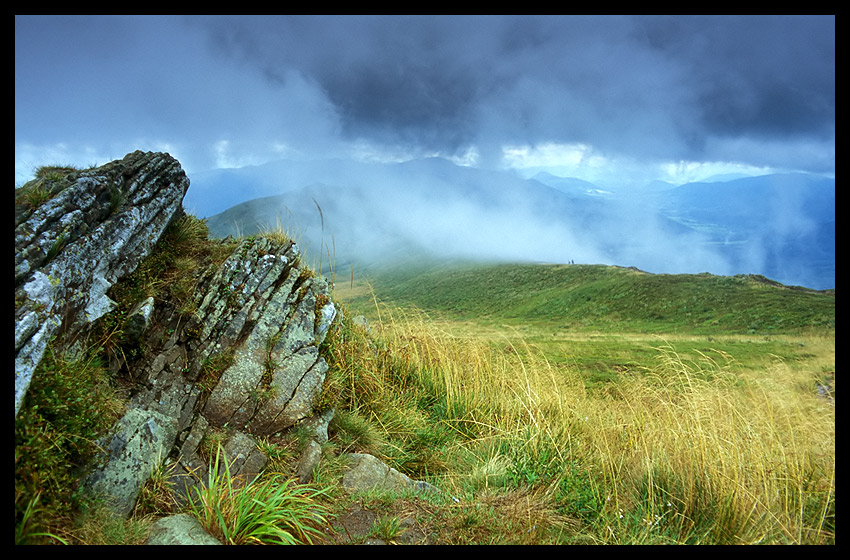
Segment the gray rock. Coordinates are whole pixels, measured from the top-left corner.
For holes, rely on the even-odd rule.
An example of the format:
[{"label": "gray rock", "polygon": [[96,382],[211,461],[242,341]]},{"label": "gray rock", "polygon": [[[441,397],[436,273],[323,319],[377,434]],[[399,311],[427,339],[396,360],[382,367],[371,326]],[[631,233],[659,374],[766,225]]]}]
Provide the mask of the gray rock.
[{"label": "gray rock", "polygon": [[304,429],[307,433],[309,438],[314,440],[321,445],[328,441],[328,427],[335,414],[335,409],[328,409],[320,413],[305,419],[299,424],[299,428]]},{"label": "gray rock", "polygon": [[107,507],[120,516],[127,517],[132,512],[141,489],[152,473],[166,458],[174,444],[177,430],[176,421],[157,412],[138,408],[130,408],[117,424],[113,433],[102,442],[104,452],[100,458],[99,463],[84,481],[84,486],[91,494],[103,498]]},{"label": "gray rock", "polygon": [[[305,274],[299,263],[297,248],[291,244],[278,244],[264,238],[249,239],[242,242],[211,281],[198,313],[203,318],[197,327],[207,348],[230,345],[236,355],[233,364],[224,371],[206,403],[203,413],[212,425],[230,427],[256,435],[272,435],[288,428],[310,415],[325,378],[327,364],[317,351],[327,332],[329,321],[335,316],[326,281]],[[318,301],[328,302],[317,310]]]},{"label": "gray rock", "polygon": [[223,445],[231,477],[243,484],[249,484],[259,476],[268,461],[268,457],[259,450],[255,438],[238,431],[234,431]]},{"label": "gray rock", "polygon": [[124,334],[128,342],[134,343],[138,341],[144,331],[150,323],[152,314],[154,307],[154,297],[148,297],[133,308],[128,314],[124,327]]},{"label": "gray rock", "polygon": [[342,487],[349,493],[373,489],[381,489],[399,491],[407,490],[422,491],[440,491],[437,487],[423,481],[416,481],[384,463],[372,455],[357,453],[353,453],[348,456],[347,468],[342,479]]},{"label": "gray rock", "polygon": [[95,169],[74,173],[67,179],[68,185],[52,198],[35,208],[16,206],[15,233],[15,414],[17,414],[33,373],[44,353],[47,341],[61,330],[69,339],[115,306],[105,293],[119,279],[132,272],[151,251],[168,225],[182,209],[182,200],[189,186],[189,181],[178,162],[168,154],[136,152]]},{"label": "gray rock", "polygon": [[158,520],[152,525],[150,535],[144,544],[149,545],[222,545],[219,541],[206,532],[198,520],[190,515],[186,514],[179,514],[173,516],[165,517]]},{"label": "gray rock", "polygon": [[295,473],[298,482],[305,485],[313,480],[314,472],[320,461],[321,457],[321,446],[316,440],[309,440],[300,456],[296,466]]}]

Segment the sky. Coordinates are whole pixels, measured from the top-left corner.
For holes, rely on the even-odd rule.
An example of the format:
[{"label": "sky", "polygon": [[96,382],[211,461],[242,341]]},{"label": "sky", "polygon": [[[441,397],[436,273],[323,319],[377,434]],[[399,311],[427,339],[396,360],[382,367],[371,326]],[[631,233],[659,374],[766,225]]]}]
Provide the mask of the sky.
[{"label": "sky", "polygon": [[530,174],[540,169],[610,185],[662,180],[679,183],[720,173],[798,171],[835,175],[835,17],[827,16],[219,16],[15,16],[15,182],[21,186],[41,164],[86,166],[105,163],[137,149],[170,152],[189,174],[217,168],[255,165],[280,159],[349,158],[367,161],[398,161],[438,155],[460,164]]}]

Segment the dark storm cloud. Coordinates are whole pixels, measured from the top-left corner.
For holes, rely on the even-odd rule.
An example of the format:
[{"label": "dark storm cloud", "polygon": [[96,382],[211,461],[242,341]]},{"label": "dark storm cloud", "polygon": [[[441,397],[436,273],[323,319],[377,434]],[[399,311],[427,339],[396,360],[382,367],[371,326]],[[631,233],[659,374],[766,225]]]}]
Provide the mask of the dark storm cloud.
[{"label": "dark storm cloud", "polygon": [[829,144],[834,138],[835,94],[834,17],[612,17],[517,17],[394,17],[386,16],[203,19],[217,51],[260,70],[271,82],[284,83],[287,71],[294,69],[319,86],[338,113],[344,133],[352,138],[415,145],[448,153],[468,145],[552,141],[589,143],[601,149],[642,157],[710,159],[719,141],[776,139]]},{"label": "dark storm cloud", "polygon": [[691,68],[698,94],[701,121],[708,129],[721,134],[747,133],[769,135],[811,134],[818,135],[831,132],[835,116],[835,51],[834,18],[765,16],[755,17],[645,18],[641,22],[651,47],[671,54]]},{"label": "dark storm cloud", "polygon": [[83,165],[118,157],[137,148],[171,151],[189,171],[254,164],[287,157],[368,157],[401,159],[438,153],[447,156],[478,151],[480,165],[500,165],[504,146],[579,144],[591,154],[633,169],[635,163],[651,167],[662,162],[717,162],[834,173],[835,61],[834,17],[346,16],[179,17],[127,16],[20,16],[15,18],[15,103],[16,181],[25,179],[27,165],[54,158]]},{"label": "dark storm cloud", "polygon": [[[16,181],[26,180],[27,168],[49,161],[86,165],[120,157],[136,149],[167,151],[176,156],[189,171],[260,163],[285,156],[277,147],[297,143],[301,149],[329,148],[337,135],[335,110],[315,87],[282,68],[287,83],[276,85],[253,67],[211,57],[207,33],[194,23],[201,19],[160,16],[18,16],[15,21],[15,103]],[[231,153],[222,155],[229,144]]]}]

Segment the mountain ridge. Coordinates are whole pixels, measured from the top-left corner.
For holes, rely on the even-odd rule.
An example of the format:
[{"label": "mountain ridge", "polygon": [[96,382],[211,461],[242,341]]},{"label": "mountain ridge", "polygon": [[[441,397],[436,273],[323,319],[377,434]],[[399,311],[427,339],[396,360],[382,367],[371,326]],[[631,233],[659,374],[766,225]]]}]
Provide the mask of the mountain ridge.
[{"label": "mountain ridge", "polygon": [[[245,201],[206,217],[213,236],[247,234],[279,224],[301,233],[309,251],[338,257],[343,266],[356,262],[364,266],[386,254],[393,258],[405,252],[434,252],[446,256],[514,261],[579,262],[634,266],[660,273],[709,271],[720,275],[762,274],[785,284],[797,284],[819,289],[834,288],[834,180],[801,174],[782,174],[734,179],[726,182],[703,182],[649,191],[640,197],[633,192],[602,191],[589,182],[562,177],[563,190],[537,179],[558,183],[552,176],[523,179],[513,174],[459,166],[439,157],[392,164],[358,164],[344,169],[372,170],[367,174],[346,176],[338,182],[322,179],[345,174],[336,168],[303,184],[289,183],[255,204],[256,218],[246,215]],[[288,177],[303,174],[305,167],[298,163]],[[202,193],[206,183],[197,180],[192,183]],[[256,189],[271,190],[267,182]]]}]

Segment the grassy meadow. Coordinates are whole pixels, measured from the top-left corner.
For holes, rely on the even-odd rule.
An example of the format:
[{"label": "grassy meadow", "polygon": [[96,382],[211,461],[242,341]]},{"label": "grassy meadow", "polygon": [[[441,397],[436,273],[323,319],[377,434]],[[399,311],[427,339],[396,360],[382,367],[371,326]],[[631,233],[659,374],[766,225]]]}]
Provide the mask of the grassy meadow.
[{"label": "grassy meadow", "polygon": [[386,275],[373,283],[337,282],[336,294],[350,315],[366,315],[372,334],[367,337],[356,328],[347,333],[335,380],[346,412],[364,418],[378,430],[372,450],[411,476],[423,476],[455,497],[446,542],[649,544],[818,544],[834,542],[835,478],[834,341],[834,295],[780,287],[760,277],[666,276],[613,267],[498,266]]},{"label": "grassy meadow", "polygon": [[[331,278],[345,321],[334,323],[320,351],[330,366],[319,406],[336,409],[313,485],[293,484],[294,466],[306,441],[298,431],[258,442],[271,461],[257,483],[237,489],[218,460],[208,486],[188,508],[177,508],[167,460],[151,475],[129,520],[114,519],[76,492],[80,469],[92,458],[98,437],[122,414],[126,381],[107,366],[122,352],[123,317],[133,304],[150,294],[186,317],[196,311],[191,297],[200,271],[223,261],[235,242],[210,242],[204,222],[187,215],[171,226],[157,250],[110,292],[120,306],[100,321],[85,352],[68,356],[50,349],[36,374],[15,427],[16,543],[137,544],[144,542],[155,518],[183,511],[194,516],[225,543],[274,543],[403,542],[411,524],[432,543],[453,544],[829,544],[835,541],[835,294],[778,286],[763,277],[717,277],[709,275],[653,275],[619,267],[519,265],[408,267],[356,280],[354,271]],[[346,452],[370,452],[409,476],[435,484],[442,492],[422,495],[381,492],[347,495],[339,485]],[[367,534],[349,535],[338,519],[360,509],[377,515]],[[204,444],[212,458],[221,434],[212,434]],[[261,235],[289,236],[279,229]]]}]

